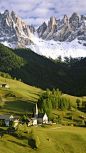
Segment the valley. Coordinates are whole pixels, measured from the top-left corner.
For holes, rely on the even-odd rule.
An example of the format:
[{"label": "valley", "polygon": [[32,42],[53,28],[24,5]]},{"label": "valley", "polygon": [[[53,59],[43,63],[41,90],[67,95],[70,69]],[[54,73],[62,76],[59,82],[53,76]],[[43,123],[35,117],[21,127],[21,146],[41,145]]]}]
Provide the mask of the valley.
[{"label": "valley", "polygon": [[[54,16],[50,17],[46,22],[41,23],[37,29],[32,25],[26,24],[20,16],[13,11],[6,10],[0,14],[0,153],[29,153],[27,152],[36,153],[34,152],[43,153],[86,153],[86,86],[86,15],[80,15],[75,11],[69,18],[66,13],[60,20]],[[35,21],[37,19],[34,17]],[[37,4],[38,6],[41,4]]]},{"label": "valley", "polygon": [[[3,135],[0,139],[0,149],[1,153],[9,152],[12,153],[19,152],[19,150],[22,150],[22,153],[30,151],[31,152],[40,152],[42,153],[47,151],[48,152],[59,152],[57,153],[64,152],[68,152],[68,153],[72,152],[76,153],[76,151],[80,153],[80,150],[84,153],[86,149],[85,145],[86,139],[85,134],[86,136],[85,128],[83,124],[81,116],[85,116],[86,111],[83,106],[82,108],[82,103],[80,103],[80,108],[76,109],[77,104],[76,103],[76,99],[79,98],[81,102],[86,101],[86,97],[76,97],[65,94],[61,95],[68,99],[70,99],[72,106],[71,110],[69,110],[63,111],[59,109],[58,110],[52,109],[52,113],[57,120],[58,120],[58,116],[62,117],[58,124],[43,125],[39,125],[36,127],[33,126],[34,132],[34,137],[38,136],[40,141],[40,145],[38,149],[35,148],[34,143],[30,143],[28,139],[29,137],[29,132],[31,131],[31,127],[27,127],[26,130],[28,132],[24,132],[24,127],[22,124],[21,128],[22,132],[22,136],[20,137],[19,137],[12,133],[8,134],[8,133]],[[23,115],[28,115],[26,116],[31,117],[33,113],[33,107],[35,107],[35,105],[39,98],[40,94],[42,94],[46,91],[41,90],[40,88],[32,87],[23,83],[19,81],[0,77],[0,84],[9,84],[9,88],[8,89],[4,88],[0,88],[0,93],[1,99],[0,106],[0,115],[4,114],[8,114],[19,115],[20,117],[20,122],[21,124],[22,120]],[[16,96],[17,97],[9,97],[5,98],[8,93],[10,93]],[[0,131],[6,130],[8,128],[6,127],[0,126]],[[4,147],[4,144],[9,147]],[[73,118],[70,117],[73,116]]]}]

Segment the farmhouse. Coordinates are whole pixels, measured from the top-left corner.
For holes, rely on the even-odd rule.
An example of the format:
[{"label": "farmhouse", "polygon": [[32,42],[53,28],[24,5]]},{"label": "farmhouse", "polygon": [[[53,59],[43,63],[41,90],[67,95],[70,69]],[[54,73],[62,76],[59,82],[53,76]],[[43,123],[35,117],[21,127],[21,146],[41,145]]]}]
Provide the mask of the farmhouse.
[{"label": "farmhouse", "polygon": [[7,84],[1,84],[1,87],[4,88],[9,88],[9,85]]},{"label": "farmhouse", "polygon": [[20,117],[19,116],[7,115],[1,115],[0,118],[0,120],[4,121],[5,125],[8,126],[9,126],[9,122],[12,120],[13,120],[15,124],[14,123],[14,127],[16,127],[18,125]]}]

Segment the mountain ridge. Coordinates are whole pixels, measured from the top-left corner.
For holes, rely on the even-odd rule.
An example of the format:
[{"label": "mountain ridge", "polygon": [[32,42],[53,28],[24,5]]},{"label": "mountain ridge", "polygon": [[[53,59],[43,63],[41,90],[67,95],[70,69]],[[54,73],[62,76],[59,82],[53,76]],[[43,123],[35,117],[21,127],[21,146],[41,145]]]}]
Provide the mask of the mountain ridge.
[{"label": "mountain ridge", "polygon": [[86,16],[83,15],[79,16],[79,14],[75,12],[75,14],[74,12],[70,18],[69,18],[67,14],[65,15],[64,15],[63,19],[56,19],[56,17],[52,16],[46,25],[45,21],[36,31],[33,25],[26,25],[22,19],[14,12],[12,10],[11,15],[8,10],[4,10],[6,11],[2,14],[0,12],[0,43],[1,43],[11,48],[29,48],[31,49],[36,53],[40,55],[43,55],[49,58],[55,59],[59,57],[60,56],[62,56],[63,61],[65,59],[63,58],[68,56],[68,57],[72,56],[73,58],[80,57],[86,57]]}]

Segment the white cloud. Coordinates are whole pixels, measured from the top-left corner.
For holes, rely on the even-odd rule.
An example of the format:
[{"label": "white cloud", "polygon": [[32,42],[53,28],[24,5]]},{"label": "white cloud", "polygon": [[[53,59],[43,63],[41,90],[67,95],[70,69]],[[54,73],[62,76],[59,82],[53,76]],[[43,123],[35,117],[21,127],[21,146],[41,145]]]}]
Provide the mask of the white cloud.
[{"label": "white cloud", "polygon": [[86,14],[86,1],[83,1],[83,4],[81,0],[46,0],[48,1],[44,0],[43,1],[41,0],[6,0],[8,1],[4,0],[0,0],[0,12],[2,12],[6,10],[7,9],[11,12],[12,10],[22,18],[26,23],[27,24],[39,25],[43,22],[48,20],[51,16],[56,16],[57,20],[58,19],[64,15],[64,14],[68,14],[69,17],[70,15],[71,17],[72,13],[77,12],[81,15],[82,14]]},{"label": "white cloud", "polygon": [[43,22],[47,22],[48,21],[43,18],[39,18],[33,19],[35,18],[30,18],[28,19],[24,19],[24,22],[28,25],[32,25],[30,24],[38,26],[42,24]]}]

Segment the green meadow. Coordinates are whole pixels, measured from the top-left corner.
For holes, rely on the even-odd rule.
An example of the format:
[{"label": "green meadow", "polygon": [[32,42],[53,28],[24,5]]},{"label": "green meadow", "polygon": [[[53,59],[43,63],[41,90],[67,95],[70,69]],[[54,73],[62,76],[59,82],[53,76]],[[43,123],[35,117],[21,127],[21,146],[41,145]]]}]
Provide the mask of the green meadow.
[{"label": "green meadow", "polygon": [[[86,151],[86,129],[82,127],[73,127],[63,126],[65,127],[61,127],[53,128],[55,127],[46,128],[38,127],[34,127],[35,133],[35,135],[39,137],[40,142],[40,146],[39,149],[36,149],[33,144],[29,144],[28,142],[28,138],[26,139],[24,138],[20,139],[11,135],[6,134],[1,138],[0,139],[0,153],[8,153],[6,152],[13,153],[29,153],[27,152],[35,153],[33,152],[42,153],[46,153],[44,152],[51,153],[85,153]],[[27,129],[30,131],[30,130],[29,126]]]}]

